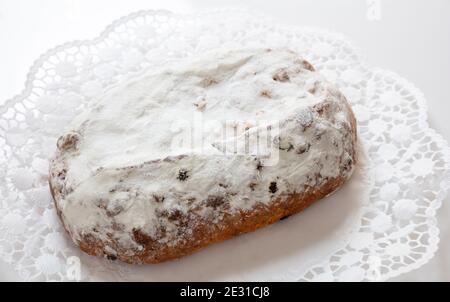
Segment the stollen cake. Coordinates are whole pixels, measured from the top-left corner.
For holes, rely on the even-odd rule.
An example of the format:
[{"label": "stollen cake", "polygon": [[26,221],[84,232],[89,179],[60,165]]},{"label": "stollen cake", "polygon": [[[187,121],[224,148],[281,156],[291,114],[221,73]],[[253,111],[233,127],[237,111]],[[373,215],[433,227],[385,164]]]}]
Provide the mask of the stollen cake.
[{"label": "stollen cake", "polygon": [[[356,123],[352,111],[343,94],[316,71],[313,66],[296,53],[287,49],[244,49],[214,51],[167,63],[162,67],[141,73],[119,83],[91,102],[85,110],[74,119],[57,141],[57,151],[50,164],[50,187],[59,217],[73,241],[86,253],[132,263],[156,263],[184,256],[215,242],[219,242],[239,234],[252,231],[297,213],[316,201],[334,192],[352,175],[356,161]],[[197,123],[202,127],[190,127]]]}]

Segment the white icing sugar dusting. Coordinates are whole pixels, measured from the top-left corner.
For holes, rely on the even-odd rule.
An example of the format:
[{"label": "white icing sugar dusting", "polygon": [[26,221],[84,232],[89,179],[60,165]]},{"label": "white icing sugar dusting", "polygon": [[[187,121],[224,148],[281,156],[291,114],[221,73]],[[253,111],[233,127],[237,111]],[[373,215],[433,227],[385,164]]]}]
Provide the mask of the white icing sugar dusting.
[{"label": "white icing sugar dusting", "polygon": [[[136,230],[164,244],[173,245],[189,237],[195,219],[215,223],[220,222],[224,214],[232,214],[236,211],[249,210],[259,204],[266,204],[294,192],[303,192],[306,187],[319,185],[326,180],[340,176],[350,177],[353,169],[354,153],[349,113],[345,98],[305,61],[294,52],[287,50],[247,49],[249,50],[211,52],[187,60],[176,62],[160,70],[149,71],[117,85],[92,103],[90,107],[73,121],[58,141],[58,152],[51,164],[51,176],[56,202],[64,223],[76,243],[86,236],[113,243],[104,254],[113,255],[115,245],[138,252],[142,248],[133,235]],[[269,163],[256,150],[261,140],[259,129],[276,130],[272,136],[263,136],[271,142],[265,151],[276,155],[275,161]],[[190,127],[201,119],[200,139],[194,139]]]}]

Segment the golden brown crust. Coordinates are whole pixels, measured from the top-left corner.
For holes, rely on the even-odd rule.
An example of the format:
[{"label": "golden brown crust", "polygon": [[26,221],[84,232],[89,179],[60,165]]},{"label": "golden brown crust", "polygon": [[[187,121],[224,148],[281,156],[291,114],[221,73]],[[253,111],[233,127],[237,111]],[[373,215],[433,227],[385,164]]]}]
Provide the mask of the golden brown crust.
[{"label": "golden brown crust", "polygon": [[[249,211],[242,211],[238,214],[226,216],[217,226],[210,223],[199,223],[197,228],[193,232],[191,240],[183,242],[175,246],[162,245],[144,234],[139,232],[134,233],[135,240],[145,247],[143,251],[131,255],[127,255],[126,251],[120,252],[116,255],[105,255],[105,243],[90,237],[85,237],[79,244],[80,248],[89,255],[98,256],[106,256],[113,259],[117,258],[122,261],[129,263],[158,263],[191,254],[211,244],[223,241],[240,234],[250,232],[284,219],[303,210],[316,201],[335,191],[345,182],[344,178],[331,179],[319,187],[314,187],[308,188],[304,193],[296,193],[280,199],[265,206],[260,205]],[[50,182],[50,186],[53,196],[54,193]],[[61,212],[57,211],[60,218]]]}]

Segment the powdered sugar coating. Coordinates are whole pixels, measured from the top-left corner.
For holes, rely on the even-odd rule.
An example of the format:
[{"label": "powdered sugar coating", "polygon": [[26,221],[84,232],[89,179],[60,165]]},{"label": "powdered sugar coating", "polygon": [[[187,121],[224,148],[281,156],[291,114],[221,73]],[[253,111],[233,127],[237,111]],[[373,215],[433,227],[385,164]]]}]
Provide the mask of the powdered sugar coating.
[{"label": "powdered sugar coating", "polygon": [[[351,175],[355,159],[351,119],[345,98],[332,84],[326,82],[310,65],[295,53],[287,50],[252,50],[214,52],[196,57],[184,62],[175,62],[163,70],[151,71],[120,84],[109,91],[70,124],[66,132],[58,141],[58,152],[51,164],[51,180],[57,206],[66,227],[76,243],[89,236],[112,244],[103,251],[107,255],[113,255],[118,248],[133,254],[144,248],[136,238],[136,232],[142,233],[163,244],[174,245],[183,240],[188,240],[196,220],[218,223],[226,215],[243,210],[250,210],[259,204],[266,204],[295,192],[301,192],[332,178]],[[195,143],[190,150],[174,147],[172,143],[178,132],[173,127],[173,119],[191,120],[200,112],[205,120],[247,124],[242,133],[236,133],[237,141],[242,141],[246,133],[252,137],[252,124],[259,121],[277,121],[278,135],[272,139],[279,158],[276,165],[265,165],[263,159],[254,155],[222,153],[229,141],[220,141],[214,131],[206,133],[204,143],[208,152],[201,152]]]}]

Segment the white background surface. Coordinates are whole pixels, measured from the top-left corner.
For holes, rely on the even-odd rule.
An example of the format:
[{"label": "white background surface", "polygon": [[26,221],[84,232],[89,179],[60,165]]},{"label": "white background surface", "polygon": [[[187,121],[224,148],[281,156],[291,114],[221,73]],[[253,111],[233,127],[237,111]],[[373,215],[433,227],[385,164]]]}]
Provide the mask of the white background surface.
[{"label": "white background surface", "polygon": [[[381,11],[381,18],[377,21],[370,20],[367,16],[368,10],[376,0],[281,0],[246,0],[225,0],[221,1],[201,0],[42,0],[0,0],[0,104],[9,98],[21,92],[29,68],[36,58],[50,48],[68,41],[93,38],[115,19],[134,11],[142,9],[167,9],[180,13],[188,13],[211,8],[230,7],[244,7],[255,11],[264,13],[285,24],[290,24],[320,27],[343,33],[351,38],[363,49],[370,65],[395,71],[412,82],[424,92],[429,104],[429,123],[448,140],[450,140],[450,122],[448,122],[450,110],[450,0],[379,0]],[[439,223],[441,231],[441,242],[439,250],[434,259],[420,269],[394,279],[396,281],[450,281],[450,198],[447,198],[439,214]],[[0,281],[19,280],[11,268],[0,260]]]}]

